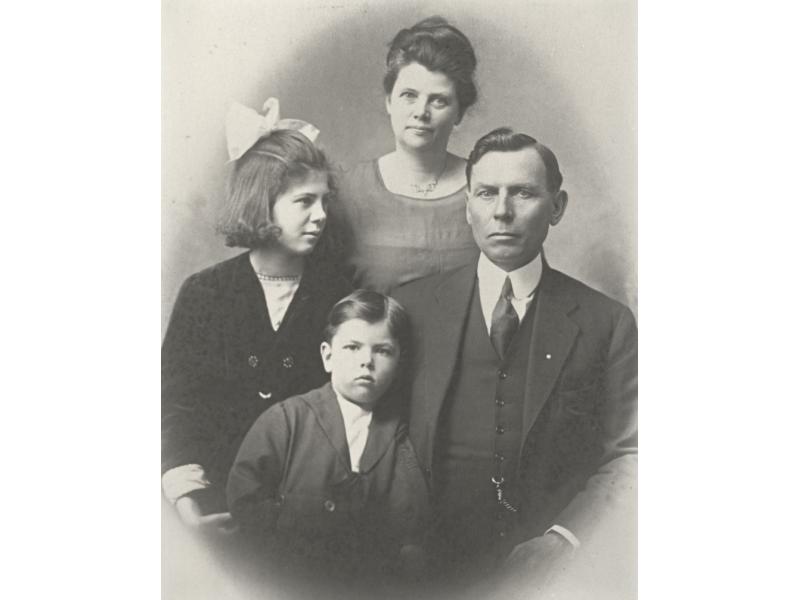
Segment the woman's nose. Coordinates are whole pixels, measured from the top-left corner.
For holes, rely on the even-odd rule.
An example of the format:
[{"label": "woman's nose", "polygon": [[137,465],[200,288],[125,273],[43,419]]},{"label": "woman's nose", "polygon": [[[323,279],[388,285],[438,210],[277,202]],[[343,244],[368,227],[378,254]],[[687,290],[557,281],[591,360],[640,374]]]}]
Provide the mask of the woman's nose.
[{"label": "woman's nose", "polygon": [[413,116],[418,119],[423,120],[427,120],[430,116],[427,102],[421,98],[414,103],[413,108]]}]

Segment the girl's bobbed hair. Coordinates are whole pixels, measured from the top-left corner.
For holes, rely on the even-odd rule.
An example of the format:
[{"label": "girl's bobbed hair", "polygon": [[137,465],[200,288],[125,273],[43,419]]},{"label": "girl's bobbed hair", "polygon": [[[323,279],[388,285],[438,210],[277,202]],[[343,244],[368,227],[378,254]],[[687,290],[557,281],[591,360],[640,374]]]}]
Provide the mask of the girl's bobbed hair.
[{"label": "girl's bobbed hair", "polygon": [[[261,138],[243,155],[235,161],[227,181],[225,205],[216,230],[225,237],[226,246],[253,248],[270,246],[280,234],[280,229],[271,222],[270,215],[277,197],[287,189],[291,180],[301,178],[313,171],[327,173],[329,190],[329,205],[335,198],[335,183],[330,165],[323,151],[300,132],[292,130],[275,130],[267,137]],[[326,245],[325,240],[328,226],[314,253]]]},{"label": "girl's bobbed hair", "polygon": [[400,30],[392,40],[386,60],[386,72],[383,83],[386,95],[391,94],[400,70],[411,63],[418,63],[433,72],[440,72],[449,77],[455,85],[459,106],[459,119],[477,101],[477,89],[473,79],[477,63],[476,55],[468,38],[458,29],[439,16],[433,16],[419,22],[410,28]]}]

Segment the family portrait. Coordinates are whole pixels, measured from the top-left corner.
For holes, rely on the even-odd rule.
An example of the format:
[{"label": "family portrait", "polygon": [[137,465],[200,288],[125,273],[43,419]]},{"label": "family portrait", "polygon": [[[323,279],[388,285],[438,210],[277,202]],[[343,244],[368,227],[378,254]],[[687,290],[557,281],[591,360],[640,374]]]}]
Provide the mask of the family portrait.
[{"label": "family portrait", "polygon": [[637,186],[636,3],[632,0],[423,2],[288,0],[162,0],[161,427],[162,591],[163,598],[636,598],[637,573]]}]

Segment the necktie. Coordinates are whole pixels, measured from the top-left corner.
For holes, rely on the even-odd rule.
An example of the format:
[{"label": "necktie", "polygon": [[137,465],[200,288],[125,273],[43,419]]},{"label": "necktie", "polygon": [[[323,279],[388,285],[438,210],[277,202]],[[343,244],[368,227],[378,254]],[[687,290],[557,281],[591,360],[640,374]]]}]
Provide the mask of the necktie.
[{"label": "necktie", "polygon": [[505,359],[505,354],[512,339],[519,326],[519,318],[511,302],[513,292],[510,278],[506,277],[500,296],[492,314],[492,318],[490,336],[492,343],[501,359]]}]

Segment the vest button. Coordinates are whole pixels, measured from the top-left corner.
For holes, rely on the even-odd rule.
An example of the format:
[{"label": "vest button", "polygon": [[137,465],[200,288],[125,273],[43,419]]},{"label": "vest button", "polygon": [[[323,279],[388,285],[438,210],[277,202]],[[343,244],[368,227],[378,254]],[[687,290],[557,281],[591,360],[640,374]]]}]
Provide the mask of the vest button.
[{"label": "vest button", "polygon": [[495,401],[496,405],[501,406],[501,407],[505,405],[505,401],[501,398],[496,398]]},{"label": "vest button", "polygon": [[502,462],[505,460],[505,456],[501,453],[495,453],[494,456],[495,460],[499,461],[497,462]]},{"label": "vest button", "polygon": [[252,368],[256,368],[258,364],[258,357],[255,355],[250,355],[248,359],[248,363]]},{"label": "vest button", "polygon": [[505,371],[501,370],[499,370],[498,373],[498,377],[501,379],[506,379],[508,375]]},{"label": "vest button", "polygon": [[331,512],[335,511],[335,503],[331,500],[325,500],[324,505],[325,510],[329,512]]},{"label": "vest button", "polygon": [[287,369],[293,368],[294,364],[294,360],[292,356],[286,356],[282,361],[282,366]]},{"label": "vest button", "polygon": [[503,434],[505,431],[505,429],[503,425],[498,425],[496,428],[496,433],[499,434]]}]

